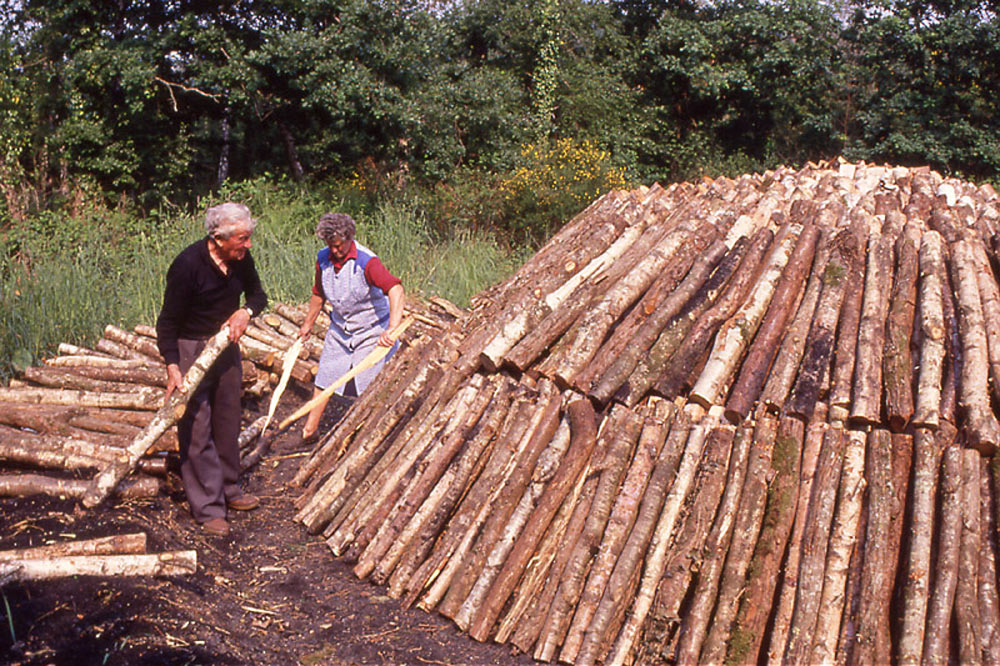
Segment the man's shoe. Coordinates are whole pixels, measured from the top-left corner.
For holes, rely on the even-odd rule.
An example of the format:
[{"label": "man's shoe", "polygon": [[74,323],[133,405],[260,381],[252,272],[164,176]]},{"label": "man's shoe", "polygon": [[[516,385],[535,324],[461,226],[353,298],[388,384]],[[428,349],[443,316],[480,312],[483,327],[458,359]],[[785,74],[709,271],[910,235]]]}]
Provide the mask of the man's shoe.
[{"label": "man's shoe", "polygon": [[240,511],[247,511],[252,510],[258,507],[261,501],[255,495],[245,494],[232,500],[227,501],[227,505],[229,509]]},{"label": "man's shoe", "polygon": [[223,537],[228,536],[230,529],[228,522],[222,518],[213,518],[202,524],[203,531],[210,535]]}]

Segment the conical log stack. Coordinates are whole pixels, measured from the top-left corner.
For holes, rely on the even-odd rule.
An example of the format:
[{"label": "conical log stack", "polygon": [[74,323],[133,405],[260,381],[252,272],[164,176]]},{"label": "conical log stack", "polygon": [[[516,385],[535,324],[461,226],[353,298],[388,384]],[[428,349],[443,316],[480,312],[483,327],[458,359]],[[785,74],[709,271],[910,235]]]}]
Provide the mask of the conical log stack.
[{"label": "conical log stack", "polygon": [[993,407],[1000,395],[999,199],[992,188],[946,179],[931,171],[835,161],[760,174],[608,193],[574,218],[511,278],[476,297],[473,309],[439,336],[418,338],[401,351],[383,377],[323,439],[297,473],[299,521],[404,605],[439,611],[476,639],[505,642],[541,660],[578,664],[673,663],[786,663],[1000,662],[1000,618],[996,558],[998,422]]}]

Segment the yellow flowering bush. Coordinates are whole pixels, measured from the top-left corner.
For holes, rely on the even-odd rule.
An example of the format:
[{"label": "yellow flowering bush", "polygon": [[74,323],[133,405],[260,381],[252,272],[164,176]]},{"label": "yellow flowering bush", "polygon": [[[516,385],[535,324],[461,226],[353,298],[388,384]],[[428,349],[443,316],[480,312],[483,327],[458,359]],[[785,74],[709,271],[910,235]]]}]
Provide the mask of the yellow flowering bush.
[{"label": "yellow flowering bush", "polygon": [[547,235],[602,194],[614,189],[626,189],[628,185],[624,171],[612,163],[610,153],[600,148],[590,141],[565,138],[552,142],[522,146],[516,168],[499,184],[508,226],[513,231],[524,232],[539,239]]}]

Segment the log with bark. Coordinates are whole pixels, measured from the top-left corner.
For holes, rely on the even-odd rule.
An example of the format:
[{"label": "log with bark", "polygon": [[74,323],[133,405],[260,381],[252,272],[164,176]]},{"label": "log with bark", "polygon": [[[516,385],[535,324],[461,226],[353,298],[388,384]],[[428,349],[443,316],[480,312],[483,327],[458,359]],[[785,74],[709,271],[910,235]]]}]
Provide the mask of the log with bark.
[{"label": "log with bark", "polygon": [[50,580],[75,576],[166,576],[187,575],[195,573],[197,569],[197,552],[192,550],[150,554],[100,555],[85,555],[12,560],[6,563],[17,570],[12,580],[25,581]]},{"label": "log with bark", "polygon": [[224,326],[221,330],[207,342],[204,348],[185,375],[181,384],[174,392],[152,420],[124,451],[127,461],[120,463],[114,463],[100,472],[91,482],[82,500],[84,506],[89,508],[100,504],[122,479],[135,468],[140,457],[150,449],[163,432],[177,421],[183,414],[187,402],[216,358],[230,343],[228,326]]}]

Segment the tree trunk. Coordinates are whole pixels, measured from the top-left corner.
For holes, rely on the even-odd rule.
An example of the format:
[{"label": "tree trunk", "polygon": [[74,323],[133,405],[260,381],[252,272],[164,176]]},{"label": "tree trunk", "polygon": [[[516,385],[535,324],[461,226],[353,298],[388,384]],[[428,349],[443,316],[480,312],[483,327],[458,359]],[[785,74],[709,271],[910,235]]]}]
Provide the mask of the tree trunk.
[{"label": "tree trunk", "polygon": [[[838,408],[849,409],[851,402],[860,323],[864,292],[865,267],[866,263],[864,254],[859,251],[848,269],[847,283],[840,313],[829,396],[827,400],[828,405]],[[854,236],[857,248],[866,248],[869,226],[867,220],[855,215],[850,224],[849,229]]]},{"label": "tree trunk", "polygon": [[931,583],[931,563],[939,466],[942,451],[954,436],[954,430],[946,421],[943,428],[936,435],[928,429],[917,428],[914,439],[914,470],[910,533],[910,541],[903,594],[903,608],[898,653],[901,663],[922,663],[927,608]]},{"label": "tree trunk", "polygon": [[851,429],[847,431],[835,516],[828,544],[822,591],[813,636],[811,652],[812,663],[830,663],[835,659],[842,618],[845,612],[846,588],[852,552],[855,545],[861,513],[864,485],[864,465],[867,436],[865,430]]},{"label": "tree trunk", "polygon": [[637,361],[633,370],[626,372],[624,367],[619,368],[621,382],[615,396],[629,406],[633,406],[639,402],[661,374],[695,322],[716,302],[738,266],[742,261],[750,247],[749,239],[740,238],[720,262],[709,278],[672,318],[666,328],[661,331],[646,356],[633,351]]},{"label": "tree trunk", "polygon": [[823,584],[823,577],[843,459],[845,434],[839,423],[826,431],[811,488],[807,518],[803,534],[794,608],[788,633],[788,643],[785,649],[784,659],[791,663],[805,663],[813,641]]},{"label": "tree trunk", "polygon": [[994,510],[995,499],[992,495],[988,461],[981,461],[982,468],[980,472],[980,492],[981,512],[980,519],[982,539],[982,546],[979,552],[979,565],[978,594],[981,622],[981,641],[983,662],[994,664],[1000,663],[1000,598],[997,587],[996,545],[994,536],[997,532]]},{"label": "tree trunk", "polygon": [[829,367],[836,344],[837,325],[850,269],[860,248],[854,244],[855,236],[850,230],[842,230],[834,239],[830,258],[823,270],[823,286],[814,311],[813,321],[805,341],[804,354],[797,376],[790,393],[788,409],[790,413],[806,421],[810,420],[824,380],[828,376]]},{"label": "tree trunk", "polygon": [[719,327],[731,316],[743,302],[751,289],[774,234],[769,230],[763,229],[754,237],[746,254],[727,285],[725,290],[713,306],[704,313],[692,327],[655,384],[655,391],[662,396],[672,398],[680,393],[687,383],[690,375],[700,359],[706,352]]},{"label": "tree trunk", "polygon": [[8,562],[14,560],[22,560],[81,555],[132,554],[145,552],[147,540],[145,533],[133,533],[73,541],[60,542],[44,546],[0,551],[0,562]]},{"label": "tree trunk", "polygon": [[119,344],[123,345],[140,353],[159,364],[164,364],[164,360],[155,342],[124,330],[113,325],[109,324],[104,328],[104,337]]},{"label": "tree trunk", "polygon": [[940,421],[939,409],[942,396],[942,383],[946,351],[946,331],[944,315],[944,298],[942,276],[945,270],[940,236],[934,231],[923,234],[919,256],[920,272],[920,315],[921,347],[915,412],[913,420],[914,427],[936,429]]},{"label": "tree trunk", "polygon": [[921,228],[916,222],[909,222],[896,244],[896,268],[886,327],[886,338],[883,358],[886,394],[886,410],[890,428],[896,432],[901,432],[914,414],[913,381],[913,364],[911,356],[911,349],[917,289],[919,248],[921,244]]},{"label": "tree trunk", "polygon": [[705,417],[699,406],[688,404],[685,408],[698,423],[692,428],[673,484],[663,506],[646,555],[646,562],[639,585],[639,589],[627,618],[619,633],[606,663],[610,666],[621,666],[633,652],[641,628],[644,624],[666,565],[666,555],[681,507],[687,498],[701,456],[708,432],[716,426],[722,414],[722,408],[713,408]]},{"label": "tree trunk", "polygon": [[647,423],[643,429],[630,466],[616,498],[593,563],[583,589],[559,657],[561,661],[579,664],[593,662],[597,656],[591,651],[599,648],[598,644],[588,648],[588,656],[577,658],[598,606],[607,592],[610,576],[637,518],[640,503],[655,464],[668,433],[660,420]]},{"label": "tree trunk", "polygon": [[[806,340],[823,284],[823,271],[814,269],[810,275],[795,315],[786,331],[760,396],[760,401],[772,411],[780,412],[783,407],[793,383],[803,354]],[[827,266],[833,248],[831,229],[821,226],[819,239],[813,262],[814,267]]]},{"label": "tree trunk", "polygon": [[[768,490],[768,484],[773,472],[773,456],[778,426],[778,418],[765,413],[758,422],[749,456],[748,469],[718,590],[716,595],[715,610],[702,645],[694,641],[687,640],[688,636],[694,637],[699,633],[705,634],[704,628],[684,632],[678,650],[678,659],[686,664],[684,657],[688,656],[706,663],[722,663],[726,656],[726,648],[744,589],[751,558],[762,526]],[[690,618],[696,615],[693,608]],[[688,645],[692,646],[687,650],[683,649]]]},{"label": "tree trunk", "polygon": [[783,416],[775,439],[770,469],[765,477],[770,479],[767,491],[767,502],[761,533],[754,550],[746,578],[746,589],[743,595],[725,659],[727,663],[754,664],[759,663],[759,655],[766,632],[768,619],[775,606],[779,577],[774,574],[781,570],[782,561],[794,522],[800,470],[800,460],[806,428],[799,419]]},{"label": "tree trunk", "polygon": [[14,560],[9,563],[19,569],[13,580],[22,581],[50,580],[75,576],[169,576],[193,574],[197,569],[197,552],[193,550],[144,555],[143,554],[72,556],[22,560]]},{"label": "tree trunk", "polygon": [[[19,474],[17,475],[0,475],[0,496],[22,497],[37,494],[44,494],[56,497],[78,499],[84,497],[89,481],[50,477],[34,474]],[[134,479],[127,480],[118,485],[114,492],[115,496],[122,499],[147,498],[157,496],[162,485],[158,479],[148,476],[142,476]]]},{"label": "tree trunk", "polygon": [[1000,425],[992,411],[988,389],[989,359],[984,317],[978,285],[976,265],[968,241],[961,241],[952,246],[951,269],[959,303],[958,315],[963,354],[959,387],[959,403],[964,411],[968,445],[975,447],[986,455],[992,455],[1000,444]]},{"label": "tree trunk", "polygon": [[490,625],[495,622],[507,600],[514,590],[520,576],[536,553],[536,549],[557,513],[579,483],[582,473],[588,464],[595,447],[597,438],[596,417],[591,403],[584,399],[574,399],[567,407],[571,437],[567,453],[539,500],[527,523],[512,548],[510,554],[496,578],[490,593],[475,619],[474,626]]},{"label": "tree trunk", "polygon": [[960,663],[965,664],[982,664],[981,644],[982,628],[978,590],[980,555],[982,548],[980,530],[980,455],[973,449],[964,449],[963,454],[961,480],[962,488],[961,493],[962,507],[961,532],[955,600],[955,614],[958,628],[957,635]]},{"label": "tree trunk", "polygon": [[802,292],[815,255],[820,230],[816,225],[810,224],[803,229],[766,314],[743,362],[726,404],[726,416],[735,423],[747,416],[756,402],[769,372],[787,323],[794,313],[796,302]]},{"label": "tree trunk", "polygon": [[923,663],[947,663],[949,654],[950,630],[959,570],[959,558],[962,528],[962,470],[963,450],[955,445],[945,449],[942,458],[940,493],[940,517],[937,544],[937,555],[934,570],[934,585],[929,601],[922,659]]},{"label": "tree trunk", "polygon": [[616,496],[640,433],[642,424],[629,409],[616,405],[610,416],[611,421],[600,436],[608,442],[603,459],[595,463],[595,467],[601,470],[600,479],[584,529],[573,548],[573,552],[562,574],[562,583],[550,609],[540,640],[542,660],[551,660],[558,646],[562,644],[569,629],[574,609],[577,605],[594,557],[597,552]]},{"label": "tree trunk", "polygon": [[134,389],[131,393],[109,392],[96,392],[84,390],[41,388],[0,388],[0,401],[15,402],[26,404],[71,405],[82,407],[126,409],[154,411],[162,407],[164,392],[161,388],[145,387]]},{"label": "tree trunk", "polygon": [[776,291],[782,275],[789,261],[802,228],[783,225],[775,237],[771,251],[762,266],[755,286],[751,288],[746,301],[739,308],[736,313],[723,324],[719,331],[705,367],[692,388],[688,398],[707,408],[724,400],[744,353],[751,343]]},{"label": "tree trunk", "polygon": [[868,245],[868,257],[861,317],[859,326],[854,378],[854,387],[851,414],[852,421],[873,425],[881,423],[882,391],[882,367],[886,316],[888,309],[888,295],[891,291],[893,242],[891,238],[877,234],[871,234]]}]

